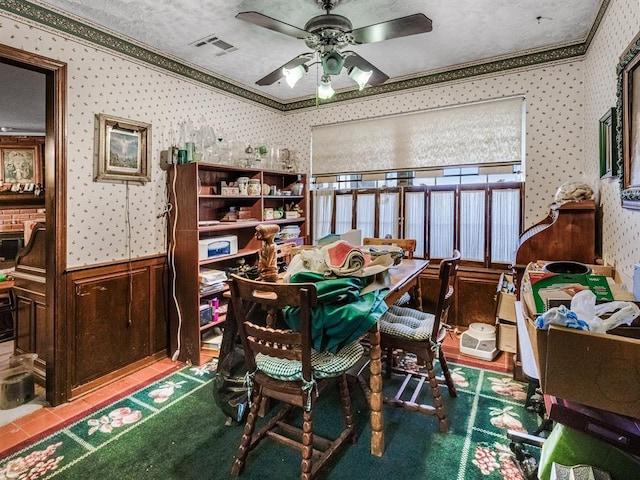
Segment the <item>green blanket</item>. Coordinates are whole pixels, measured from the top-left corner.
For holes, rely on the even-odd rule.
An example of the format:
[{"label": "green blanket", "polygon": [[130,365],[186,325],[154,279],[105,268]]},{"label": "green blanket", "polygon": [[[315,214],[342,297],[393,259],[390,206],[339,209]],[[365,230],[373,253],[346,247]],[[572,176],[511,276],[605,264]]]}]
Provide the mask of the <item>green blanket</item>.
[{"label": "green blanket", "polygon": [[[316,285],[319,305],[312,311],[312,346],[317,351],[327,351],[335,353],[348,344],[358,339],[370,329],[387,309],[384,299],[388,289],[378,289],[360,296],[361,290],[369,284],[370,278],[348,277],[332,278],[328,279],[318,272],[304,271],[294,274],[290,279],[290,283],[312,283]],[[285,320],[288,326],[295,330],[299,330],[299,307],[290,307],[285,310]]]}]

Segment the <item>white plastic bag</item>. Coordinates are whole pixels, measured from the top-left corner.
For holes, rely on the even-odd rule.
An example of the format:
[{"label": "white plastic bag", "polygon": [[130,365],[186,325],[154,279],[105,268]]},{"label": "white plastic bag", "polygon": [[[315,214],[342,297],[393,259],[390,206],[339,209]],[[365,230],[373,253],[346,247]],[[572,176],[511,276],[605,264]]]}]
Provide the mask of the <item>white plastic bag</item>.
[{"label": "white plastic bag", "polygon": [[612,315],[602,321],[605,332],[623,324],[630,325],[636,317],[640,316],[640,309],[634,302],[616,301],[600,304],[595,307],[596,314],[600,317],[605,313],[614,312]]},{"label": "white plastic bag", "polygon": [[582,320],[589,325],[589,331],[599,333],[604,333],[602,320],[597,316],[595,308],[596,304],[596,296],[591,290],[581,290],[574,295],[571,301],[570,311],[571,310],[576,313],[578,319]]},{"label": "white plastic bag", "polygon": [[[617,301],[607,302],[596,305],[596,297],[594,293],[589,290],[584,290],[575,294],[571,302],[571,310],[575,312],[579,319],[585,321],[589,326],[591,332],[598,333],[605,333],[614,328],[623,324],[630,325],[636,317],[640,316],[640,309],[634,302]],[[604,320],[602,316],[611,312],[616,312]]]}]

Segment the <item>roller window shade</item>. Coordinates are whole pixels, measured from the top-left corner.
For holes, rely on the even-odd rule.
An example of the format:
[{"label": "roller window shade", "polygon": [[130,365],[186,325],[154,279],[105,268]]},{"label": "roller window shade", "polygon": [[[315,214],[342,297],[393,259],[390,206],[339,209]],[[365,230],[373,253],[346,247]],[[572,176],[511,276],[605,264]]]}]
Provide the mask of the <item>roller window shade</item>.
[{"label": "roller window shade", "polygon": [[449,167],[467,165],[516,164],[521,162],[523,155],[524,121],[524,97],[510,98],[378,118],[312,127],[312,175],[399,170],[417,170],[427,168]]}]

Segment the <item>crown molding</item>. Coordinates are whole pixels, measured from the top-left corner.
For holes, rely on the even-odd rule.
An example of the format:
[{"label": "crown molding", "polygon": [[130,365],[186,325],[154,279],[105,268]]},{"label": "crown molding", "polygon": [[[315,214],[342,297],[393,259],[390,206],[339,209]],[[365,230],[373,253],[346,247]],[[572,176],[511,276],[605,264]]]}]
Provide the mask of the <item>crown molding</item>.
[{"label": "crown molding", "polygon": [[579,57],[585,54],[611,0],[603,0],[593,25],[584,41],[578,43],[486,62],[470,66],[454,67],[445,71],[390,82],[360,90],[355,89],[336,93],[332,99],[325,101],[318,101],[315,97],[289,102],[281,102],[242,87],[221,78],[122,38],[48,8],[23,0],[0,0],[0,9],[26,19],[132,58],[139,61],[241,98],[282,112],[290,112],[302,109],[382,95],[386,95],[411,89],[422,88],[442,83],[481,76]]}]

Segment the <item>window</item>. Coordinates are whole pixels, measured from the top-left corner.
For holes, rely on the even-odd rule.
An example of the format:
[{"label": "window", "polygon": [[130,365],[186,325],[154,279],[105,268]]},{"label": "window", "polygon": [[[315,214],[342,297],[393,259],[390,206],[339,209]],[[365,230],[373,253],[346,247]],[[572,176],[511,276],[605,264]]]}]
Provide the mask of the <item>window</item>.
[{"label": "window", "polygon": [[[522,223],[523,182],[502,182],[494,184],[467,184],[399,187],[395,189],[341,190],[333,192],[336,209],[329,222],[322,222],[332,226],[331,232],[342,233],[353,228],[361,229],[363,237],[415,238],[417,242],[415,257],[436,259],[450,256],[454,248],[460,249],[464,262],[480,266],[500,268],[513,264]],[[325,210],[334,203],[325,199],[327,190],[322,190],[314,193],[313,202],[314,217],[329,218]],[[313,233],[314,243],[328,233],[326,229]]]}]

